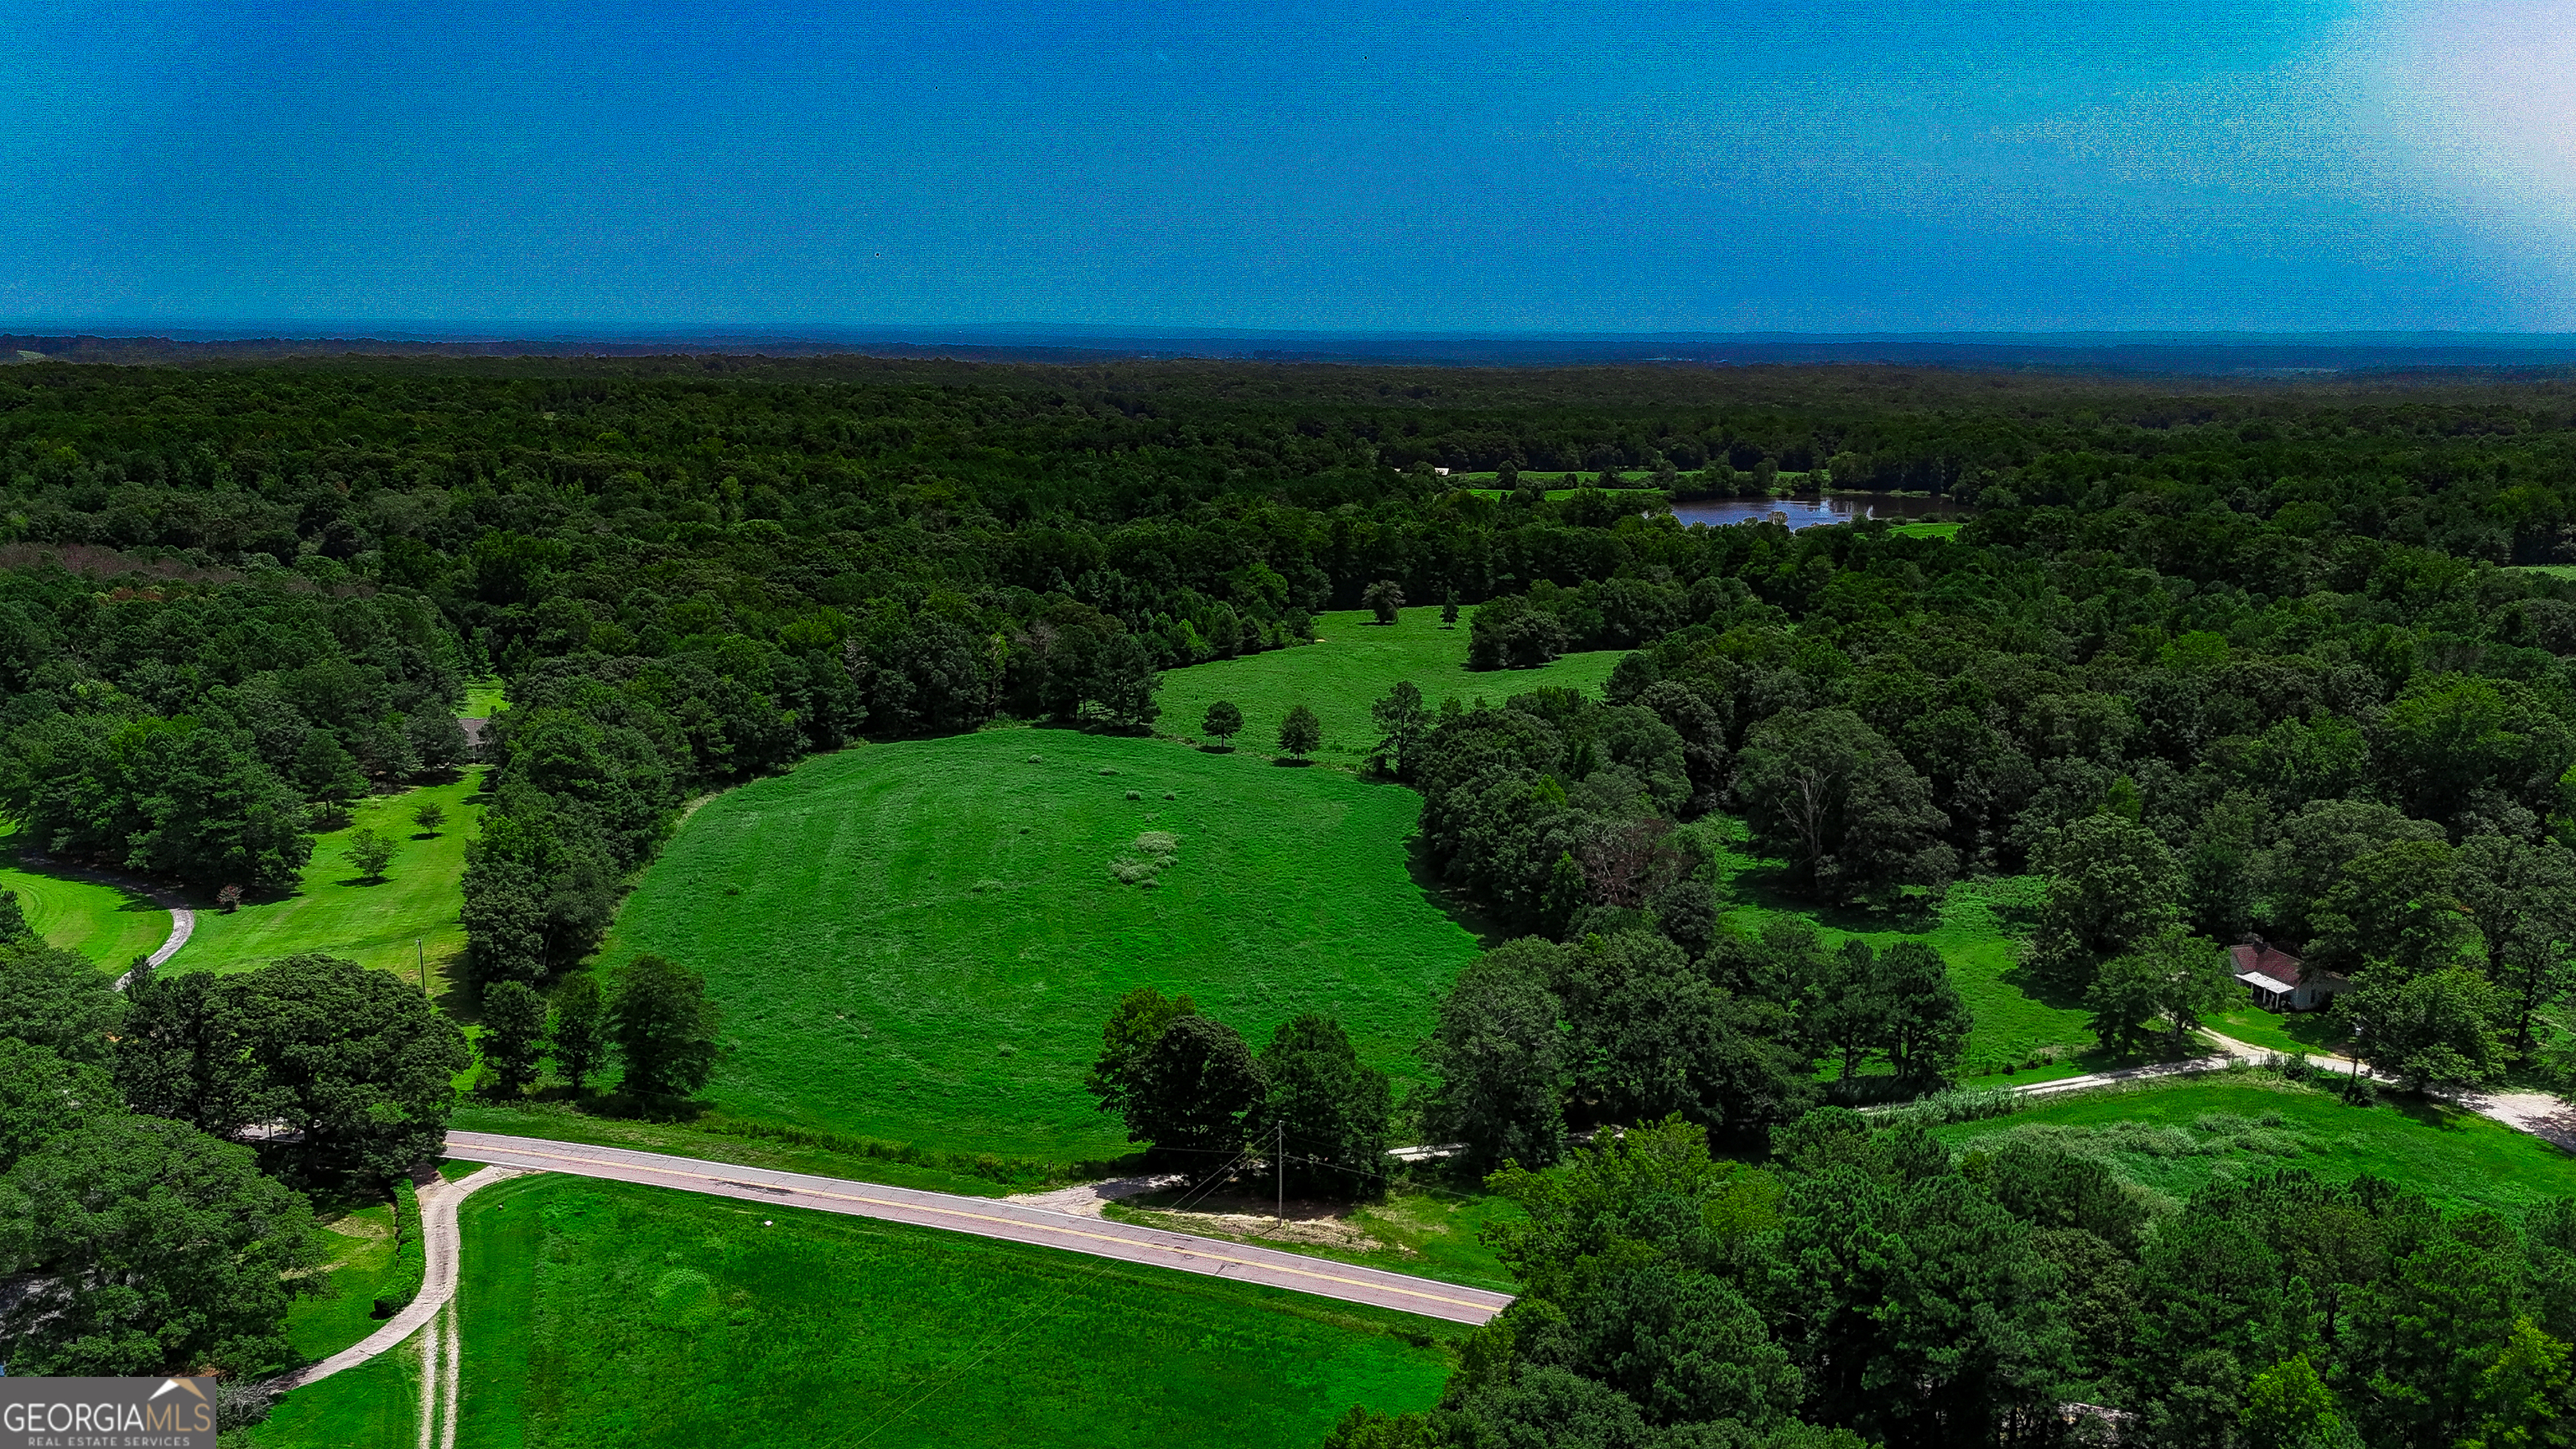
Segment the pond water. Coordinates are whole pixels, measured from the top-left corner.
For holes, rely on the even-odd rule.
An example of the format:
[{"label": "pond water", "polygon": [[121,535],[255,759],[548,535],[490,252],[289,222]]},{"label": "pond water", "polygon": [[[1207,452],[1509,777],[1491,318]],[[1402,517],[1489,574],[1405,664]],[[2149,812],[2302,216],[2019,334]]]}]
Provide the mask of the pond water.
[{"label": "pond water", "polygon": [[1677,501],[1672,505],[1674,515],[1686,525],[1701,524],[1716,526],[1767,520],[1782,521],[1791,531],[1821,525],[1849,523],[1875,517],[1965,521],[1975,510],[1947,498],[1856,492],[1785,498],[1748,498]]}]

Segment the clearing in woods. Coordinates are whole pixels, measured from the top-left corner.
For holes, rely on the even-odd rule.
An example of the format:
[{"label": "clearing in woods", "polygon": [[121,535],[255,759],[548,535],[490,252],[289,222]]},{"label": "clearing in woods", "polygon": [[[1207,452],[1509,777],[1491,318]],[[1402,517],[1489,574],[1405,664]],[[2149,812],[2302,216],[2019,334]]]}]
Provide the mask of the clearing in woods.
[{"label": "clearing in woods", "polygon": [[1317,618],[1321,642],[1165,671],[1155,699],[1162,710],[1155,727],[1165,735],[1196,741],[1208,706],[1221,699],[1238,705],[1246,724],[1233,743],[1238,754],[1274,754],[1280,725],[1292,705],[1305,702],[1321,718],[1323,742],[1314,759],[1344,767],[1358,768],[1378,742],[1371,706],[1399,680],[1413,681],[1433,710],[1448,696],[1470,705],[1479,697],[1498,706],[1511,696],[1544,687],[1574,688],[1596,698],[1623,650],[1576,653],[1535,669],[1470,671],[1466,664],[1472,608],[1463,607],[1455,629],[1441,626],[1439,598],[1409,602],[1394,625],[1378,625],[1366,610],[1331,611]]},{"label": "clearing in woods", "polygon": [[[413,977],[425,956],[433,993],[460,967],[465,935],[461,923],[463,854],[483,811],[480,780],[488,767],[469,767],[456,781],[366,798],[353,807],[349,823],[319,836],[298,890],[287,894],[253,893],[237,911],[226,915],[209,898],[197,900],[196,932],[170,964],[170,969],[228,972],[251,969],[299,952],[322,952]],[[398,847],[381,881],[366,880],[348,858],[349,842],[360,828],[372,828]],[[433,835],[413,823],[412,812],[427,800],[441,804],[447,817]]]},{"label": "clearing in woods", "polygon": [[1954,1148],[1969,1148],[2017,1134],[2047,1138],[2107,1160],[2124,1176],[2177,1201],[2213,1179],[2296,1166],[2337,1181],[2368,1173],[2451,1207],[2482,1207],[2517,1215],[2543,1199],[2576,1194],[2576,1159],[2545,1140],[2457,1108],[2392,1094],[2372,1108],[2349,1105],[2332,1092],[2256,1071],[2237,1071],[2082,1094],[2031,1105],[2008,1116],[1936,1128],[1934,1134]]},{"label": "clearing in woods", "polygon": [[1403,787],[1157,741],[1045,729],[995,729],[971,735],[855,747],[716,796],[679,830],[626,903],[600,956],[606,970],[653,951],[704,973],[723,1012],[723,1055],[708,1098],[724,1112],[959,1151],[1064,1159],[1114,1157],[1131,1149],[1080,1086],[1108,1014],[1125,991],[1144,985],[1183,995],[1260,1047],[1279,1023],[1308,1010],[1335,1016],[1364,1058],[1408,1084],[1437,999],[1480,944],[1410,867],[1419,797]]},{"label": "clearing in woods", "polygon": [[[1047,1446],[1179,1443],[1306,1449],[1354,1402],[1389,1410],[1427,1408],[1439,1396],[1461,1328],[1257,1287],[899,1225],[694,1197],[644,1187],[543,1174],[487,1188],[461,1206],[459,1449],[546,1443],[697,1446],[848,1443]],[[248,1439],[259,1449],[410,1443],[418,1397],[416,1364],[395,1354],[292,1393]]]}]

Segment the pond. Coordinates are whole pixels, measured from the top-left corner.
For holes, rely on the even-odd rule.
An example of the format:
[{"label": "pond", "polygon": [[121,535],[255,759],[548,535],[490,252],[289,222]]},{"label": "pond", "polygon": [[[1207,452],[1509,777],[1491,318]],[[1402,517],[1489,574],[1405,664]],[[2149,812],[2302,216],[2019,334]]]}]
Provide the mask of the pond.
[{"label": "pond", "polygon": [[1939,521],[1965,521],[1975,510],[1945,497],[1861,492],[1782,498],[1746,498],[1676,501],[1672,506],[1674,515],[1686,525],[1705,524],[1716,526],[1768,520],[1784,522],[1791,531],[1820,525],[1850,523],[1869,518],[1929,519]]}]

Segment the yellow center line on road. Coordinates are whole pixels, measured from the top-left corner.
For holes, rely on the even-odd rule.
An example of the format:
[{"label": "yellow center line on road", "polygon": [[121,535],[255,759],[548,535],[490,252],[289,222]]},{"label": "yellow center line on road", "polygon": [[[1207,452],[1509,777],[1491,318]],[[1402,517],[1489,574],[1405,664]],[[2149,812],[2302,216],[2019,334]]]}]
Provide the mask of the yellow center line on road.
[{"label": "yellow center line on road", "polygon": [[[1477,1311],[1492,1311],[1488,1304],[1273,1263],[1242,1259],[1195,1248],[1174,1249],[1162,1244],[1002,1216],[982,1214],[933,1205],[835,1192],[812,1188],[776,1185],[775,1190],[857,1203],[926,1212],[1136,1248],[1158,1248],[1225,1263],[1386,1293],[1393,1293]],[[772,1190],[772,1185],[746,1183],[742,1180],[660,1166],[653,1166],[510,1146],[478,1150],[697,1179],[702,1181]],[[450,1155],[470,1155],[479,1149],[450,1147]]]}]

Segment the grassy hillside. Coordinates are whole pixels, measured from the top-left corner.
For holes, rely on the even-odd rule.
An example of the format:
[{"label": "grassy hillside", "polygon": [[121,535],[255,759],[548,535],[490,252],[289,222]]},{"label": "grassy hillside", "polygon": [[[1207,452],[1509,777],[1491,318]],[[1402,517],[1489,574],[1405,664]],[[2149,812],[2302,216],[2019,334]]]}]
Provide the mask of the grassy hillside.
[{"label": "grassy hillside", "polygon": [[[196,933],[171,964],[171,970],[238,971],[301,952],[320,951],[410,975],[425,955],[434,991],[457,967],[465,944],[460,915],[464,847],[474,833],[483,807],[478,792],[483,767],[473,767],[458,781],[369,798],[356,806],[348,826],[320,835],[298,891],[273,898],[255,897],[229,915],[200,900]],[[381,882],[363,881],[345,854],[354,831],[370,827],[395,841],[399,849]],[[443,804],[448,817],[435,836],[424,837],[410,816],[425,799]]]},{"label": "grassy hillside", "polygon": [[1319,617],[1315,644],[1166,671],[1156,697],[1162,711],[1156,727],[1165,734],[1195,740],[1207,707],[1221,698],[1236,703],[1247,723],[1235,742],[1239,752],[1268,754],[1275,748],[1279,726],[1292,705],[1303,702],[1315,710],[1323,725],[1323,744],[1315,759],[1356,768],[1377,742],[1370,706],[1400,679],[1415,682],[1433,708],[1450,695],[1469,703],[1480,697],[1498,704],[1508,697],[1544,686],[1575,688],[1595,695],[1624,651],[1598,651],[1568,656],[1534,670],[1470,671],[1465,666],[1472,609],[1463,609],[1456,628],[1441,627],[1439,599],[1403,609],[1397,625],[1379,626],[1368,611],[1333,611]]},{"label": "grassy hillside", "polygon": [[2351,1107],[2329,1092],[2249,1071],[2074,1096],[1994,1119],[1936,1129],[1936,1134],[1956,1147],[2015,1133],[2051,1136],[2102,1155],[2130,1179],[2178,1199],[2216,1177],[2297,1165],[2336,1179],[2368,1173],[2445,1203],[2520,1211],[2537,1200],[2576,1193],[2576,1159],[2547,1142],[2473,1114],[2433,1104],[2392,1099],[2372,1108]]},{"label": "grassy hillside", "polygon": [[[846,750],[719,796],[690,818],[629,899],[601,956],[610,968],[649,950],[704,971],[725,1014],[726,1053],[709,1096],[726,1111],[955,1149],[1059,1158],[1123,1153],[1123,1135],[1079,1087],[1114,1002],[1136,985],[1185,993],[1259,1045],[1277,1023],[1306,1010],[1331,1012],[1350,1030],[1363,1057],[1407,1078],[1437,997],[1479,943],[1407,869],[1419,800],[1411,791],[1334,771],[1061,730],[1007,729]],[[1146,831],[1178,836],[1171,865],[1130,885],[1113,873]]]},{"label": "grassy hillside", "polygon": [[0,887],[17,893],[20,908],[32,927],[51,944],[80,952],[109,972],[122,973],[137,956],[158,949],[171,929],[171,914],[138,891],[21,865],[21,841],[13,826],[0,834]]},{"label": "grassy hillside", "polygon": [[[1083,1446],[1118,1443],[1221,1443],[1247,1449],[1314,1445],[1351,1403],[1418,1409],[1436,1399],[1449,1359],[1430,1339],[1460,1332],[1444,1325],[1252,1287],[913,1228],[558,1177],[533,1177],[486,1190],[464,1204],[461,1449],[540,1443],[697,1446],[805,1444]],[[258,1449],[395,1442],[418,1394],[398,1362],[298,1390],[251,1439]]]}]

